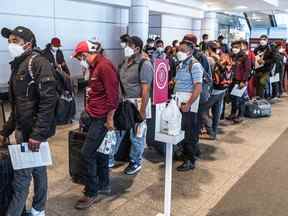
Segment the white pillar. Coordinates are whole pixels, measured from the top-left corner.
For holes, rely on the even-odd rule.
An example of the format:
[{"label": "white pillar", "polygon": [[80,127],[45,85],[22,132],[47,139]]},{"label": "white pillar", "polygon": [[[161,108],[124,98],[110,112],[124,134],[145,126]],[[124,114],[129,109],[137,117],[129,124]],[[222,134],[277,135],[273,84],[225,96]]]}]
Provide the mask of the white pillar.
[{"label": "white pillar", "polygon": [[129,17],[129,25],[128,29],[129,35],[132,35],[140,37],[144,42],[148,38],[149,24],[149,13],[148,0],[131,0],[131,5]]},{"label": "white pillar", "polygon": [[215,12],[205,12],[204,19],[203,18],[202,32],[203,34],[207,33],[209,35],[209,39],[212,40],[213,40],[217,39],[218,33],[218,26],[217,13]]},{"label": "white pillar", "polygon": [[202,34],[202,20],[200,19],[192,19],[192,31],[197,37],[199,42],[200,40],[201,42]]}]

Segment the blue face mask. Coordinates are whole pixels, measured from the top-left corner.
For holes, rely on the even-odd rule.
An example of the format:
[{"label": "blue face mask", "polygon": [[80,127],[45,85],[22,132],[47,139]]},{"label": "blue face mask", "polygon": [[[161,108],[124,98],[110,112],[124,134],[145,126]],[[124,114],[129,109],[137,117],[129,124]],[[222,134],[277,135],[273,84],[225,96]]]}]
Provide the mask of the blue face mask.
[{"label": "blue face mask", "polygon": [[163,47],[159,47],[158,46],[157,51],[161,53],[164,52],[164,48]]}]

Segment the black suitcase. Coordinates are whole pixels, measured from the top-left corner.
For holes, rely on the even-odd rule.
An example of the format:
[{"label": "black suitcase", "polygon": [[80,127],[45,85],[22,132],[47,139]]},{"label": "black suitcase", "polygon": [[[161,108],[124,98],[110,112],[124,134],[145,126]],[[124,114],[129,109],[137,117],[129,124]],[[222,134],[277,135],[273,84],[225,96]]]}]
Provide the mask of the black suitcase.
[{"label": "black suitcase", "polygon": [[6,150],[2,150],[1,148],[0,153],[0,216],[5,216],[7,209],[12,198],[13,192],[12,188],[13,174],[13,170],[12,165],[10,159],[8,155],[8,151]]},{"label": "black suitcase", "polygon": [[86,133],[81,131],[81,129],[76,129],[69,132],[69,172],[73,182],[79,184],[83,184],[84,182],[84,177],[83,179],[85,169],[85,165],[82,157],[81,150],[86,138]]}]

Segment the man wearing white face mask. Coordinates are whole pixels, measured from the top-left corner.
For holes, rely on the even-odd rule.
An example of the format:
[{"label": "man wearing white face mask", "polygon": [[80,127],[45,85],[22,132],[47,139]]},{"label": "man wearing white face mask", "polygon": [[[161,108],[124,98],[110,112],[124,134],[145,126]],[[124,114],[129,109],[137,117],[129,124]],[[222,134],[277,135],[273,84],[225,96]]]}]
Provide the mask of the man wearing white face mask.
[{"label": "man wearing white face mask", "polygon": [[65,73],[70,76],[70,72],[65,60],[64,55],[61,49],[61,42],[59,38],[55,37],[53,38],[52,38],[50,43],[46,45],[46,47],[43,51],[43,55],[45,55],[48,59],[51,64],[53,64],[54,67],[57,68]]},{"label": "man wearing white face mask", "polygon": [[76,46],[73,56],[75,58],[79,61],[81,65],[89,70],[89,90],[85,110],[89,117],[91,122],[89,126],[87,135],[81,152],[85,163],[85,172],[84,176],[85,181],[84,196],[80,199],[78,201],[75,206],[76,209],[85,209],[89,208],[98,201],[98,194],[109,194],[111,190],[109,179],[109,169],[108,165],[109,161],[109,156],[101,153],[97,151],[103,140],[108,130],[114,130],[114,120],[113,122],[114,113],[118,105],[118,96],[119,84],[116,70],[111,61],[104,56],[101,44],[97,42],[83,41]]},{"label": "man wearing white face mask", "polygon": [[122,49],[124,49],[128,46],[127,45],[129,39],[129,35],[128,34],[124,34],[120,36],[120,45]]},{"label": "man wearing white face mask", "polygon": [[[130,129],[130,142],[131,140],[130,160],[129,164],[123,172],[127,175],[134,175],[140,171],[142,167],[142,163],[145,144],[146,138],[146,114],[147,106],[149,105],[150,89],[153,78],[153,73],[154,69],[152,64],[148,57],[143,54],[143,42],[138,36],[133,36],[129,38],[126,55],[126,59],[119,69],[120,80],[122,85],[125,92],[125,99],[129,100],[137,105],[139,112],[141,116],[144,121],[141,124],[141,134],[136,133],[134,129]],[[118,140],[117,141],[117,145],[114,153],[118,152],[118,148],[124,137],[127,131],[122,131]],[[137,101],[140,101],[139,106]],[[123,91],[122,94],[123,97]]]},{"label": "man wearing white face mask", "polygon": [[[15,130],[16,142],[19,144],[24,142],[28,144],[29,149],[34,152],[39,150],[41,143],[44,142],[55,133],[55,110],[57,99],[56,82],[53,73],[53,68],[45,58],[39,54],[41,52],[36,49],[36,40],[32,31],[22,26],[19,26],[13,30],[3,28],[1,32],[2,36],[8,39],[8,49],[10,54],[13,59],[10,63],[12,72],[9,83],[9,87],[11,106],[11,113],[8,121],[0,132],[0,138],[9,137]],[[25,206],[29,191],[29,187],[32,179],[34,180],[34,195],[31,212],[33,216],[45,216],[45,205],[47,198],[47,171],[46,167],[33,168],[17,170],[14,171],[13,189],[14,193],[6,214],[6,216],[21,216]]]},{"label": "man wearing white face mask", "polygon": [[[248,56],[245,52],[245,51],[241,49],[242,46],[241,41],[234,41],[231,46],[232,46],[232,62],[233,60],[232,71],[233,77],[232,81],[231,90],[236,85],[238,85],[238,88],[243,89],[241,88],[247,87],[247,83],[250,71],[251,71],[251,63],[252,62],[248,61]],[[249,99],[248,98],[248,95],[247,88],[241,97],[239,97],[231,95],[232,106],[231,110],[231,114],[228,118],[236,123],[239,123],[243,121],[245,105],[245,100]]]},{"label": "man wearing white face mask", "polygon": [[192,110],[191,109],[192,104],[193,104],[199,100],[202,89],[203,76],[204,70],[200,63],[193,57],[195,42],[197,40],[196,36],[192,34],[187,34],[183,39],[180,45],[179,52],[177,53],[177,57],[181,62],[176,73],[175,82],[176,82],[174,91],[179,95],[177,101],[181,102],[180,107],[183,114],[182,121],[182,126],[185,131],[185,138],[183,142],[184,152],[184,163],[176,169],[179,171],[186,172],[184,171],[194,170],[198,151],[199,132],[198,115],[198,107]]}]

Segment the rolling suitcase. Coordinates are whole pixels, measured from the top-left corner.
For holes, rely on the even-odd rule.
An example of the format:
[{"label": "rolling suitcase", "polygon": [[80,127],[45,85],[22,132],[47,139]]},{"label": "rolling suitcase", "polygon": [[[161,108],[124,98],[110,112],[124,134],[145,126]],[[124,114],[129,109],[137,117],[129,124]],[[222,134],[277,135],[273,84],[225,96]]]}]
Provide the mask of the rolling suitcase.
[{"label": "rolling suitcase", "polygon": [[85,141],[86,135],[87,134],[80,129],[76,129],[69,132],[69,172],[73,182],[79,184],[83,184],[84,182],[83,175],[84,177],[85,165],[82,157],[81,150],[83,145]]}]

